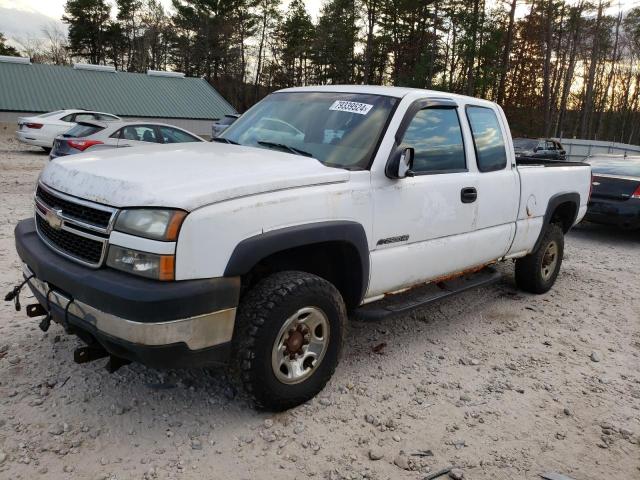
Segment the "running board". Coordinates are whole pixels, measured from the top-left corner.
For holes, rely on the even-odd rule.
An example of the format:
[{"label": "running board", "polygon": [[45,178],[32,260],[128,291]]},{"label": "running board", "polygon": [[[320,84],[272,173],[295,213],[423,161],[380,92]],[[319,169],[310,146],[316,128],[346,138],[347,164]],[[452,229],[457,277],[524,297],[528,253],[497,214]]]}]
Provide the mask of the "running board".
[{"label": "running board", "polygon": [[392,315],[402,313],[471,289],[497,282],[503,276],[490,266],[481,271],[447,280],[428,284],[413,288],[407,291],[396,294],[391,294],[380,300],[360,307],[354,311],[354,319],[365,321],[376,321]]}]

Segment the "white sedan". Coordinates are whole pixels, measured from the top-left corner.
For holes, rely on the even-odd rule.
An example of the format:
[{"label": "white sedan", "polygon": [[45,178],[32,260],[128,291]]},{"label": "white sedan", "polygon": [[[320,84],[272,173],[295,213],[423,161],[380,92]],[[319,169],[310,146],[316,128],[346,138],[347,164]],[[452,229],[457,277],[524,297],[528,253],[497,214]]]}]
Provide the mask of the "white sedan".
[{"label": "white sedan", "polygon": [[48,153],[52,149],[54,140],[59,135],[64,133],[81,121],[122,121],[119,117],[106,113],[82,110],[72,110],[61,110],[30,117],[22,117],[18,119],[18,131],[16,131],[16,138],[21,142],[34,146],[42,147]]}]

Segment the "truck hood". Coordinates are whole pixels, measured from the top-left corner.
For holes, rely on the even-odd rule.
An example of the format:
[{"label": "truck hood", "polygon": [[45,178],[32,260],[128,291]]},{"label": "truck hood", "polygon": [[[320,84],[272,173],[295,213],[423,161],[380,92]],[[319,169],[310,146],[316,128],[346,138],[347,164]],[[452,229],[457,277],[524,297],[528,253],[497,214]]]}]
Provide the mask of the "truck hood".
[{"label": "truck hood", "polygon": [[291,188],[348,181],[350,175],[349,171],[325,166],[315,159],[274,150],[217,143],[192,143],[170,146],[163,145],[127,148],[74,155],[53,160],[43,170],[40,180],[50,187],[77,197],[116,207],[140,207],[153,206],[179,208],[189,211],[210,204],[235,198]]}]

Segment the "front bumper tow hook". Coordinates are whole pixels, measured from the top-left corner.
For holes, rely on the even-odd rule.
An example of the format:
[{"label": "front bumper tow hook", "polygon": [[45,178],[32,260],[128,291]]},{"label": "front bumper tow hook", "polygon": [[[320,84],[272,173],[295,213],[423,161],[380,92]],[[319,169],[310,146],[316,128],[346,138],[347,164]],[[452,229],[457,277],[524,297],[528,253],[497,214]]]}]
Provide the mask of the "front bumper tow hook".
[{"label": "front bumper tow hook", "polygon": [[26,306],[26,313],[29,318],[44,316],[43,317],[39,324],[39,328],[44,332],[47,332],[50,326],[51,322],[51,315],[41,304],[37,303],[35,304],[31,304]]},{"label": "front bumper tow hook", "polygon": [[78,348],[74,352],[74,362],[80,364],[86,363],[103,358],[104,358],[110,355],[104,348],[97,346],[87,346]]},{"label": "front bumper tow hook", "polygon": [[31,304],[26,306],[26,312],[27,316],[31,318],[36,317],[43,316],[48,314],[47,310],[41,305],[41,304],[37,303],[35,304]]},{"label": "front bumper tow hook", "polygon": [[130,361],[116,356],[110,355],[108,351],[98,345],[90,345],[77,348],[74,352],[74,362],[80,364],[91,362],[102,358],[109,357],[105,367],[109,373],[113,373],[121,367],[130,363]]}]

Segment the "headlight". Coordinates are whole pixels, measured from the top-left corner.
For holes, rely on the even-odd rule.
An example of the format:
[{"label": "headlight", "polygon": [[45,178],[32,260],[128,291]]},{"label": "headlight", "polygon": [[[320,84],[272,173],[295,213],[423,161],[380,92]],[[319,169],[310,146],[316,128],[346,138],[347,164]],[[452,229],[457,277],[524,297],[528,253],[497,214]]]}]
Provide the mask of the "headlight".
[{"label": "headlight", "polygon": [[181,210],[161,209],[131,209],[121,211],[117,218],[114,229],[118,231],[155,240],[170,241],[176,241],[182,222],[188,213]]},{"label": "headlight", "polygon": [[134,250],[114,245],[110,245],[107,259],[107,265],[113,268],[133,274],[153,279],[167,281],[175,279],[175,259],[174,255],[161,255]]}]

